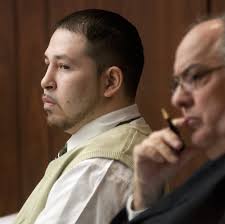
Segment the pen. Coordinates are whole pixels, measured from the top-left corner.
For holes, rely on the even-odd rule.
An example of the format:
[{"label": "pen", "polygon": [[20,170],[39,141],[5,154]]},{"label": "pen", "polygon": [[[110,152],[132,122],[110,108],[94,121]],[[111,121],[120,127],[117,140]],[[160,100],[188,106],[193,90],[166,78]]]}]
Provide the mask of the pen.
[{"label": "pen", "polygon": [[171,118],[167,112],[163,107],[161,110],[163,118],[167,121],[169,127],[173,132],[179,136],[183,144],[182,149],[181,147],[181,151],[184,149],[185,145],[183,139],[182,140],[181,135],[177,127],[172,123],[172,119]]}]

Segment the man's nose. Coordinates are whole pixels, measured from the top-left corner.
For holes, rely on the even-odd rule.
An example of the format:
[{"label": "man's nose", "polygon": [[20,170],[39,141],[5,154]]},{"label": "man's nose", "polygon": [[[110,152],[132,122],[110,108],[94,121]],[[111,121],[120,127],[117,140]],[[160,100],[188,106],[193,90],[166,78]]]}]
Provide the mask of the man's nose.
[{"label": "man's nose", "polygon": [[55,78],[55,73],[53,67],[52,69],[50,65],[49,65],[47,70],[44,76],[41,81],[41,86],[43,89],[52,90],[56,89],[57,87],[56,81]]},{"label": "man's nose", "polygon": [[194,101],[192,92],[185,88],[181,85],[180,84],[174,92],[172,96],[171,101],[172,105],[178,108],[178,109],[187,108],[188,108],[192,106]]}]

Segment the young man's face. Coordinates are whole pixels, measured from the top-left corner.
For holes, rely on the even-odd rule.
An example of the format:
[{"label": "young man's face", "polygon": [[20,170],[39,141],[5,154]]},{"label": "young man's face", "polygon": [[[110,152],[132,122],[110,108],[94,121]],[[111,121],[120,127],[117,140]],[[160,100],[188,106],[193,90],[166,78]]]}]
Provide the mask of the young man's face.
[{"label": "young man's face", "polygon": [[87,40],[83,35],[71,32],[65,29],[59,29],[54,32],[48,47],[45,53],[45,62],[47,66],[47,71],[41,82],[41,85],[44,91],[43,99],[44,109],[47,114],[47,120],[49,124],[62,128],[68,133],[72,134],[79,128],[86,123],[95,118],[96,115],[101,104],[101,87],[100,78],[97,73],[97,68],[95,62],[86,53],[85,48],[86,50]]},{"label": "young man's face", "polygon": [[200,148],[206,148],[208,152],[215,147],[219,148],[220,147],[224,148],[225,142],[225,74],[224,59],[221,57],[219,49],[220,42],[219,37],[221,33],[221,23],[215,20],[199,25],[199,26],[187,34],[179,46],[177,51],[174,69],[175,71],[175,77],[182,77],[186,83],[179,85],[176,89],[172,98],[172,104],[182,110],[183,114],[186,119],[187,126],[191,132],[192,144]]}]

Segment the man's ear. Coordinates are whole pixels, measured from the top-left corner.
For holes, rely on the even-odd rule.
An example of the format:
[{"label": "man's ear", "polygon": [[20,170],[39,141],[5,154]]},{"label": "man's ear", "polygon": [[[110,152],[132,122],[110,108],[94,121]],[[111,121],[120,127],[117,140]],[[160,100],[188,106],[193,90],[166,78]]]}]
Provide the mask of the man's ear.
[{"label": "man's ear", "polygon": [[104,96],[107,97],[111,97],[115,95],[118,92],[122,85],[123,81],[123,74],[120,68],[116,66],[112,66],[105,71],[103,75],[104,89]]}]

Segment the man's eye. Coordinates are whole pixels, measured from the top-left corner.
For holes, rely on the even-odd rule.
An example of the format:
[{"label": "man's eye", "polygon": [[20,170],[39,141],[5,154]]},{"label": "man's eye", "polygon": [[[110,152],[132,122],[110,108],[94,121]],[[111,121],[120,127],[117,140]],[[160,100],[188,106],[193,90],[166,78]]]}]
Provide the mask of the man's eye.
[{"label": "man's eye", "polygon": [[179,85],[179,80],[175,78],[171,81],[170,86],[172,94],[174,91],[175,93],[175,91]]},{"label": "man's eye", "polygon": [[191,76],[190,77],[188,80],[189,83],[192,83],[200,81],[207,75],[207,72],[201,72],[194,74]]},{"label": "man's eye", "polygon": [[60,67],[58,68],[66,70],[70,69],[70,67],[68,65],[62,64],[58,66]]},{"label": "man's eye", "polygon": [[49,65],[49,62],[46,58],[44,61],[44,65],[47,66]]}]

